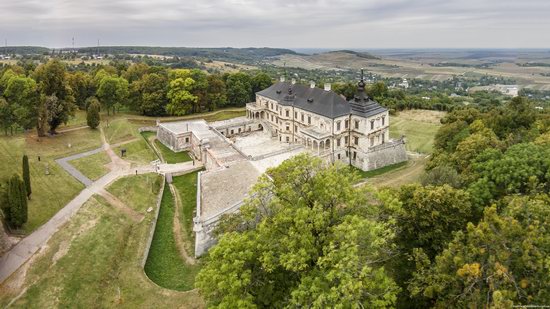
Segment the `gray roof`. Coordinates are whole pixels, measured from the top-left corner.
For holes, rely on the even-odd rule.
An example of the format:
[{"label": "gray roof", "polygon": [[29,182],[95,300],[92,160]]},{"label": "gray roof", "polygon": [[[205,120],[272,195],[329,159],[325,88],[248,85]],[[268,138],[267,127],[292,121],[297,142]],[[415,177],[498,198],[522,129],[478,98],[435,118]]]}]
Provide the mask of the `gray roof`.
[{"label": "gray roof", "polygon": [[362,88],[359,88],[355,98],[347,102],[343,97],[332,91],[326,91],[322,89],[308,86],[301,84],[294,84],[286,82],[279,82],[257,93],[257,94],[277,101],[280,105],[292,106],[333,119],[339,117],[351,114],[365,117],[369,117],[387,111],[384,107],[380,106],[377,102],[369,98],[364,92]]}]

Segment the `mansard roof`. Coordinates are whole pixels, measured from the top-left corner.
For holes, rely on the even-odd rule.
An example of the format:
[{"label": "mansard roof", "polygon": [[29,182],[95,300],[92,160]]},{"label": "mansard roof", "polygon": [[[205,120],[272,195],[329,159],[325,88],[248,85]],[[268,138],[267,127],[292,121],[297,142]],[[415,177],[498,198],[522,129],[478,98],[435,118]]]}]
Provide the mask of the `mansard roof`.
[{"label": "mansard roof", "polygon": [[276,101],[281,105],[288,106],[293,106],[332,119],[351,114],[363,117],[369,117],[387,111],[384,107],[380,106],[377,102],[369,98],[366,94],[360,95],[360,90],[356,96],[362,98],[358,101],[352,100],[348,102],[345,98],[332,91],[327,91],[323,89],[308,86],[301,84],[294,84],[287,82],[279,82],[261,91],[257,92],[257,95],[263,96]]}]

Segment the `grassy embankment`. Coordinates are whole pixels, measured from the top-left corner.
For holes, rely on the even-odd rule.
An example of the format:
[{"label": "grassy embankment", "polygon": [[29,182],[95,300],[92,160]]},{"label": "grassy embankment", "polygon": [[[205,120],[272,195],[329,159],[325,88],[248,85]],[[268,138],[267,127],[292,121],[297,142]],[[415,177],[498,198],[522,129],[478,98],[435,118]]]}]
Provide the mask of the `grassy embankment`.
[{"label": "grassy embankment", "polygon": [[183,291],[192,289],[194,285],[194,280],[196,275],[200,269],[200,263],[192,265],[186,263],[178,250],[174,233],[174,216],[176,211],[179,211],[180,217],[185,231],[183,231],[187,239],[179,241],[184,241],[184,246],[189,254],[193,246],[191,235],[192,215],[196,202],[196,172],[181,176],[174,177],[174,184],[180,193],[183,209],[176,209],[175,205],[175,201],[167,185],[164,191],[158,220],[150,250],[145,267],[145,271],[151,280],[163,287],[170,289]]},{"label": "grassy embankment", "polygon": [[[135,222],[118,210],[109,205],[100,197],[94,195],[71,220],[50,239],[46,248],[35,257],[25,276],[10,278],[0,290],[0,308],[13,301],[11,308],[50,308],[54,307],[85,308],[93,307],[106,308],[171,308],[182,307],[189,308],[204,307],[203,302],[196,291],[181,292],[164,289],[151,282],[140,267],[154,212],[148,213],[143,221]],[[125,194],[120,197],[130,207],[141,210],[156,205],[158,185],[151,186],[159,176],[152,174],[142,176],[124,178],[114,183],[109,189],[113,194]]]},{"label": "grassy embankment", "polygon": [[87,177],[92,180],[96,180],[103,176],[109,172],[109,170],[106,165],[111,162],[110,157],[103,151],[102,151],[93,155],[70,161],[68,162],[77,169]]}]

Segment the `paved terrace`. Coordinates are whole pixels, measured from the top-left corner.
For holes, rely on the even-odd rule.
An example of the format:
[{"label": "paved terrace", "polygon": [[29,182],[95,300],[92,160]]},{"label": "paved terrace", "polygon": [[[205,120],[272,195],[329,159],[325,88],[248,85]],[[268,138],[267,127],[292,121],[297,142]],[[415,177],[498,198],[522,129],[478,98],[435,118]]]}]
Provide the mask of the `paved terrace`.
[{"label": "paved terrace", "polygon": [[207,122],[203,120],[194,120],[192,121],[184,121],[161,123],[164,127],[175,134],[186,133],[190,131],[200,140],[208,140],[210,146],[209,151],[212,155],[220,164],[224,164],[236,161],[243,160],[244,158],[241,154],[232,147],[224,137],[209,126]]}]

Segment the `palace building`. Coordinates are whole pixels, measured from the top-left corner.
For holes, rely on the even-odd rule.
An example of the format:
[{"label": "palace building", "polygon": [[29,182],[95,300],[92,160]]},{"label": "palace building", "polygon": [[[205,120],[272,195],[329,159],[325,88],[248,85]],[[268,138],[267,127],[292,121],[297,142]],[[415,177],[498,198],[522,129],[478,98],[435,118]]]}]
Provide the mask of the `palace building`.
[{"label": "palace building", "polygon": [[389,127],[390,119],[388,110],[380,105],[366,94],[363,73],[354,98],[348,101],[343,97],[332,91],[329,84],[325,85],[324,89],[316,88],[313,82],[309,86],[295,83],[295,81],[287,82],[283,78],[277,83],[268,88],[256,93],[256,101],[246,105],[248,119],[258,121],[263,129],[267,130],[282,143],[293,143],[302,145],[314,153],[331,161],[340,160],[366,171],[375,169],[407,160],[404,138],[392,141],[389,137]]}]

